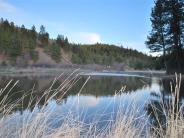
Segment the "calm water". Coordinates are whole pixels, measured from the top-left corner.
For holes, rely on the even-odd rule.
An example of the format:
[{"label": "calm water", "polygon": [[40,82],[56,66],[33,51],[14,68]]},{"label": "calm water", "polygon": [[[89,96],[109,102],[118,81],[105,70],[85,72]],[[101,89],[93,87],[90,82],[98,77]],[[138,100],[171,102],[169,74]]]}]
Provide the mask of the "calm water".
[{"label": "calm water", "polygon": [[[122,74],[102,73],[96,74],[90,74],[83,76],[79,76],[79,81],[63,96],[62,92],[53,97],[47,105],[46,108],[46,112],[50,113],[52,112],[51,116],[50,123],[54,127],[59,126],[62,122],[62,116],[73,115],[71,116],[77,117],[81,120],[86,123],[94,122],[94,121],[98,122],[99,128],[105,125],[107,121],[111,120],[115,120],[118,111],[122,110],[123,114],[126,115],[130,114],[131,112],[135,112],[137,116],[150,115],[150,122],[154,124],[154,116],[150,113],[152,113],[152,109],[149,105],[154,105],[160,108],[159,103],[163,100],[166,104],[171,96],[170,89],[170,81],[174,82],[174,79],[162,79],[158,77],[143,76],[139,75]],[[49,95],[42,97],[44,91],[52,85],[54,78],[49,76],[35,77],[0,77],[0,88],[4,88],[7,83],[13,78],[13,82],[19,80],[19,83],[10,91],[9,87],[4,93],[10,92],[9,97],[6,103],[12,103],[19,99],[24,95],[27,94],[23,101],[21,105],[17,106],[10,114],[13,119],[17,121],[24,117],[32,112],[38,112],[40,108],[44,105],[45,101],[49,96]],[[56,89],[63,81],[67,76],[63,76],[56,81],[51,89]],[[88,82],[82,90],[78,97],[78,94],[81,88],[86,80],[88,75],[92,76]],[[182,102],[184,94],[184,89],[182,84],[180,98]],[[29,100],[33,97],[35,97],[28,109]],[[54,121],[54,118],[58,116],[61,117],[60,121]],[[41,100],[36,107],[37,99],[41,99]],[[0,99],[1,101],[5,95],[0,95]],[[124,91],[120,91],[122,87],[126,87]],[[159,113],[160,117],[163,118],[162,113]],[[135,105],[132,108],[132,102]]]}]

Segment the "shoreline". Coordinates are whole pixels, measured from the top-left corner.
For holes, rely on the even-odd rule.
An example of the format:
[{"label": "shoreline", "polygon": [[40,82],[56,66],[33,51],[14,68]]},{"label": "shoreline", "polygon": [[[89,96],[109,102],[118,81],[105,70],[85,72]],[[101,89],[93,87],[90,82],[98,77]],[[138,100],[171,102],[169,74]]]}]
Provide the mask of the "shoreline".
[{"label": "shoreline", "polygon": [[116,70],[96,70],[92,69],[74,68],[43,68],[39,67],[29,68],[22,68],[12,67],[10,68],[0,68],[0,76],[38,76],[47,75],[51,76],[60,75],[63,73],[68,74],[66,73],[71,73],[75,71],[79,73],[86,73],[84,74],[93,73],[109,73],[126,74],[136,75],[135,74],[150,76],[161,77],[175,77],[175,74],[171,75],[167,75],[165,71],[161,70],[126,70],[122,71]]}]

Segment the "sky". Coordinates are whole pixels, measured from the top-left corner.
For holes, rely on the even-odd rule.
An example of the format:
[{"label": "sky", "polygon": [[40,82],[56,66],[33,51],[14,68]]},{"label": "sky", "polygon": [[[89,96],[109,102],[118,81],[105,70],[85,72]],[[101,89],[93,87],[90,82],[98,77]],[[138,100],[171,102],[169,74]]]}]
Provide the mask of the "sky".
[{"label": "sky", "polygon": [[146,47],[145,43],[147,36],[151,30],[151,24],[150,19],[151,9],[153,6],[153,0],[0,0],[0,16],[9,20],[15,22],[16,25],[20,25],[24,24],[26,28],[30,28],[34,24],[39,32],[40,25],[44,25],[46,27],[46,31],[49,32],[51,38],[56,38],[58,34],[63,34],[61,35],[67,36],[70,42],[86,44],[92,44],[97,42],[102,43],[114,44],[119,46],[121,45],[126,48],[132,48],[145,53],[149,53],[149,51]]}]

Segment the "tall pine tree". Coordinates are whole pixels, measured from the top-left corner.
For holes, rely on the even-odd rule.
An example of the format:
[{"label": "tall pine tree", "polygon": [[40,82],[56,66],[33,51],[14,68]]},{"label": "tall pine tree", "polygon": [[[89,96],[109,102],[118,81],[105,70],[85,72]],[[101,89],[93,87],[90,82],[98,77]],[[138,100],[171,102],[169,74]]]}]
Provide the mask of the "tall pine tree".
[{"label": "tall pine tree", "polygon": [[183,41],[184,29],[183,31],[184,23],[184,1],[182,0],[168,0],[167,4],[167,8],[169,13],[168,20],[169,25],[168,30],[168,36],[169,40],[168,42],[172,47],[172,60],[174,60],[169,62],[172,63],[171,66],[175,66],[176,69],[173,70],[176,70],[178,72],[184,72],[184,64],[183,47],[184,43]]},{"label": "tall pine tree", "polygon": [[152,8],[151,19],[150,19],[152,23],[152,30],[148,37],[148,40],[146,42],[147,46],[150,50],[152,52],[163,52],[163,55],[165,67],[167,70],[166,59],[166,52],[169,47],[170,46],[166,43],[167,39],[167,30],[166,26],[167,22],[167,16],[168,14],[166,8],[166,0],[156,0],[155,2],[155,6],[156,7]]},{"label": "tall pine tree", "polygon": [[[183,0],[155,0],[155,5],[153,9],[152,10],[151,18],[152,26],[152,30],[146,42],[147,46],[150,50],[152,52],[158,52],[163,51],[164,63],[168,72],[184,72],[183,52],[183,48],[184,42],[183,43],[184,37],[183,39],[184,33],[184,4]],[[168,58],[166,60],[166,54]]]}]

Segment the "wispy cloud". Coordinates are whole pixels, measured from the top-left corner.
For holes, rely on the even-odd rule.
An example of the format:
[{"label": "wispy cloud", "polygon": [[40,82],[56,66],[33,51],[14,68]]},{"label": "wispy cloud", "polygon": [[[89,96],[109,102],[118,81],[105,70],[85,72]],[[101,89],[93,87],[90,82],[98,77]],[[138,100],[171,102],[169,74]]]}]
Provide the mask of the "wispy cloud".
[{"label": "wispy cloud", "polygon": [[11,13],[13,13],[17,11],[17,8],[16,7],[9,3],[4,0],[0,0],[0,12]]},{"label": "wispy cloud", "polygon": [[96,33],[88,32],[75,32],[77,33],[73,33],[69,34],[69,36],[72,42],[80,43],[85,44],[94,44],[98,42],[100,42],[98,43],[102,42],[100,34]]}]

